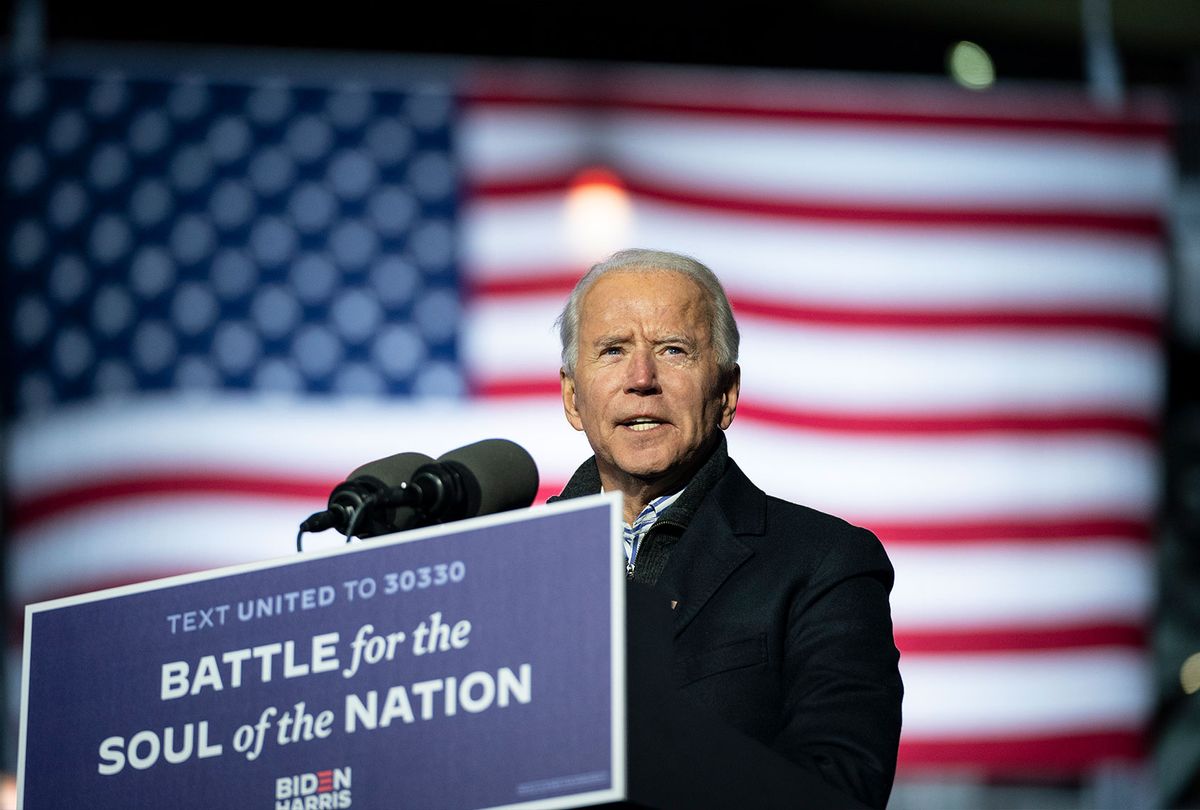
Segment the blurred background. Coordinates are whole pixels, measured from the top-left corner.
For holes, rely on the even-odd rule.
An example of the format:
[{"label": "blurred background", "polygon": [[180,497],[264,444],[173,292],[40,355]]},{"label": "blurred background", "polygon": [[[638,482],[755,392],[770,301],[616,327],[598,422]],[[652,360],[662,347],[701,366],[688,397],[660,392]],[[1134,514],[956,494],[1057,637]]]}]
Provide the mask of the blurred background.
[{"label": "blurred background", "polygon": [[743,332],[743,400],[729,437],[731,453],[764,490],[868,525],[884,540],[898,572],[892,603],[907,695],[894,808],[1200,807],[1200,281],[1200,12],[1191,0],[1034,2],[830,0],[774,9],[747,3],[677,14],[644,6],[381,9],[352,1],[311,7],[221,3],[164,7],[19,0],[2,5],[0,254],[3,258],[3,528],[6,618],[4,772],[16,771],[23,605],[98,588],[294,552],[295,527],[353,467],[399,451],[441,452],[491,435],[515,439],[535,455],[545,497],[556,492],[589,450],[560,415],[554,318],[576,277],[612,250],[633,245],[681,251],[708,263],[726,284]]}]

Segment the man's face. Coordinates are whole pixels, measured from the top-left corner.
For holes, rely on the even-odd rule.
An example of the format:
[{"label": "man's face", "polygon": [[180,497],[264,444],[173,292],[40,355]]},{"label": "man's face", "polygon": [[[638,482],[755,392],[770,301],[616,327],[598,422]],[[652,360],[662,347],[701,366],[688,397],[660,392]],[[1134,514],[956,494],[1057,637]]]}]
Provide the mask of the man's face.
[{"label": "man's face", "polygon": [[595,454],[606,491],[661,481],[672,485],[686,483],[710,448],[719,430],[727,429],[733,418],[740,387],[737,369],[723,380],[717,365],[707,305],[701,287],[685,275],[668,271],[613,271],[597,280],[581,301],[577,359],[574,378],[562,374],[562,393],[567,420],[578,430],[584,431]]}]

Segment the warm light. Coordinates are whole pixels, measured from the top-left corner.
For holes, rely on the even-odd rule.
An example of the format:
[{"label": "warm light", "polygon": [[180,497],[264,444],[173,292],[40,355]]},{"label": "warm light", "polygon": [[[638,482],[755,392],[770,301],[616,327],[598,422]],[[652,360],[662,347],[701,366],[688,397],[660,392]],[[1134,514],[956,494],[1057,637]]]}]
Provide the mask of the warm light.
[{"label": "warm light", "polygon": [[990,55],[980,46],[970,41],[960,41],[950,48],[947,59],[948,69],[951,76],[959,85],[972,90],[982,90],[991,87],[995,81],[995,71]]},{"label": "warm light", "polygon": [[583,171],[575,178],[567,195],[565,206],[565,223],[570,249],[577,259],[589,263],[615,251],[629,246],[633,228],[633,208],[629,195],[615,175],[607,170],[596,168]]},{"label": "warm light", "polygon": [[1183,690],[1188,694],[1194,694],[1200,690],[1200,652],[1193,654],[1186,659],[1181,667],[1179,676]]},{"label": "warm light", "polygon": [[18,805],[16,801],[17,795],[16,782],[15,777],[10,774],[5,773],[0,778],[0,808],[7,810],[7,808],[14,808]]}]

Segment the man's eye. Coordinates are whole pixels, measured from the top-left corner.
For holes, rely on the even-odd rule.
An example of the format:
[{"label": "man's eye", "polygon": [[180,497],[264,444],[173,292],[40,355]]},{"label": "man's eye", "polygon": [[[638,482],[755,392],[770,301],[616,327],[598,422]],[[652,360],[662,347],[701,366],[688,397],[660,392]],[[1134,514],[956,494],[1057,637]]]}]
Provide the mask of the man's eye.
[{"label": "man's eye", "polygon": [[622,351],[620,347],[614,346],[604,348],[601,352],[602,356],[613,356],[620,355]]},{"label": "man's eye", "polygon": [[677,346],[669,346],[665,347],[666,354],[680,355],[687,354],[684,348]]}]

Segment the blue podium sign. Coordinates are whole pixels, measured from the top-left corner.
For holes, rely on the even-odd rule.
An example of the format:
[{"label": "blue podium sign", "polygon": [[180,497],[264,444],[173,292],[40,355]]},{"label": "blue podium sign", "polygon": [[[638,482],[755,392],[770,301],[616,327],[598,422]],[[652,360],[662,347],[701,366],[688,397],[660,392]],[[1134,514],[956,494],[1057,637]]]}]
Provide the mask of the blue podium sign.
[{"label": "blue podium sign", "polygon": [[22,808],[237,807],[241,809],[571,807],[625,799],[624,581],[619,501],[610,494],[380,538],[332,551],[179,577],[29,606],[26,614],[19,783]]}]

